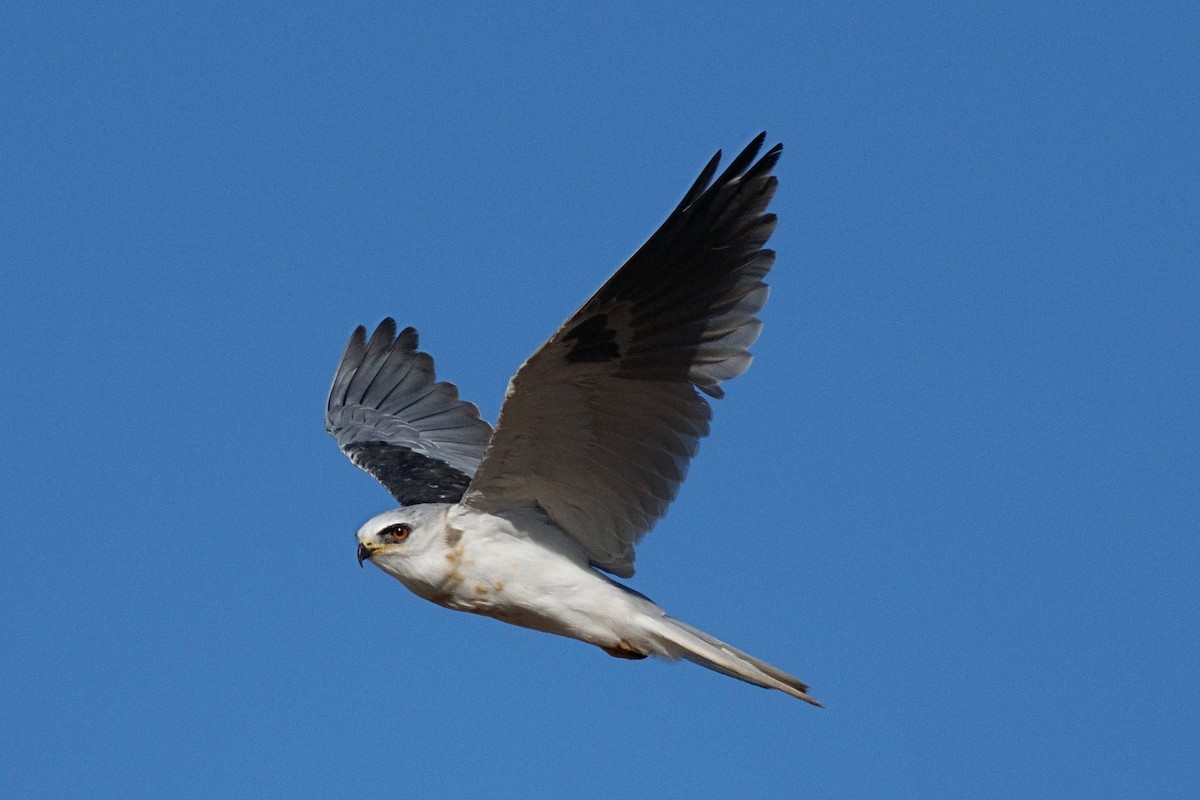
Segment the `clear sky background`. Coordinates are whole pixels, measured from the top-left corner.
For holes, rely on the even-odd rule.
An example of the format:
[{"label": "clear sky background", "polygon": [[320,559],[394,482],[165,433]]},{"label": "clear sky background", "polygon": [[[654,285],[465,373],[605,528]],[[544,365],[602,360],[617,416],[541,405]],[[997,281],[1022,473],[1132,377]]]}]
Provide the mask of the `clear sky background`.
[{"label": "clear sky background", "polygon": [[[1200,795],[1200,239],[1200,16],[1194,4],[983,5],[636,4],[575,7],[413,4],[23,5],[7,9],[0,39],[0,355],[4,436],[0,506],[0,789],[11,798],[248,797],[416,797],[1193,798]],[[734,153],[761,129],[785,145],[776,200],[778,260],[753,368],[731,385],[677,503],[642,546],[633,585],[685,619],[806,679],[825,711],[688,665],[617,661],[586,645],[436,608],[355,558],[356,527],[392,503],[386,492],[342,457],[323,429],[324,394],[349,331],[389,315],[417,327],[443,376],[494,420],[510,373],[657,227],[717,147]]]}]

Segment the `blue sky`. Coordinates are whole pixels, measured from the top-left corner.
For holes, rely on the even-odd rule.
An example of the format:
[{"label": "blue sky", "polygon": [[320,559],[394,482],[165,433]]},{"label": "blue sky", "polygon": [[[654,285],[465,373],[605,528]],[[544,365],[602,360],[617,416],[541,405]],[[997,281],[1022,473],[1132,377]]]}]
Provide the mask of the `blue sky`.
[{"label": "blue sky", "polygon": [[[0,783],[9,797],[916,797],[1193,798],[1200,789],[1200,541],[1200,226],[1200,18],[1193,4],[1083,7],[834,4],[525,6],[399,4],[40,5],[8,11],[0,41],[0,261],[0,364],[4,367],[0,587]],[[681,617],[806,679],[825,711],[687,665],[617,661],[585,645],[435,608],[355,560],[354,531],[391,499],[343,458],[322,429],[324,394],[349,331],[389,315],[417,327],[443,376],[494,420],[510,373],[661,222],[714,150],[736,151],[761,129],[783,144],[772,291],[753,369],[732,384],[677,503],[641,548],[633,585]]]}]

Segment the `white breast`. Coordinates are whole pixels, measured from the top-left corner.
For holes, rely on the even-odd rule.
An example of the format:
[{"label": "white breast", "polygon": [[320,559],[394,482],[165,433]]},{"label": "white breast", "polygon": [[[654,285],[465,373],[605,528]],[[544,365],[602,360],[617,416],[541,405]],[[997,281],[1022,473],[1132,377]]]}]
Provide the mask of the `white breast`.
[{"label": "white breast", "polygon": [[633,613],[640,599],[619,588],[588,566],[582,551],[554,527],[539,519],[505,518],[455,506],[447,517],[445,547],[423,557],[422,571],[429,570],[428,593],[410,585],[410,589],[429,600],[453,609],[491,616],[513,624],[599,643],[611,643],[614,636],[613,624]]}]

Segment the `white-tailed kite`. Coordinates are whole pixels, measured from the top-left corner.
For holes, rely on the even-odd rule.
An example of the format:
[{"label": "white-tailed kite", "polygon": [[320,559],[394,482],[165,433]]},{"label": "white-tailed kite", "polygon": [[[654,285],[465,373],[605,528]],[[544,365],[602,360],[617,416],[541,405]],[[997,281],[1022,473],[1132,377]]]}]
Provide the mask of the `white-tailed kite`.
[{"label": "white-tailed kite", "polygon": [[771,171],[783,150],[778,144],[754,162],[766,135],[761,133],[715,180],[719,151],[659,229],[511,378],[495,432],[447,382],[436,382],[432,358],[418,349],[417,332],[386,318],[367,341],[362,325],[353,332],[335,374],[326,410],[326,427],[353,463],[376,477],[404,507],[371,518],[358,532],[358,560],[370,560],[419,596],[440,605],[592,643],[614,657],[684,659],[724,674],[819,705],[800,680],[673,618],[651,600],[605,576],[632,577],[635,546],[663,515],[674,498],[712,416],[707,397],[722,398],[721,382],[744,373],[762,324],[756,317],[769,295],[763,280],[775,260],[773,250],[763,249],[777,222],[766,210],[778,183]]}]

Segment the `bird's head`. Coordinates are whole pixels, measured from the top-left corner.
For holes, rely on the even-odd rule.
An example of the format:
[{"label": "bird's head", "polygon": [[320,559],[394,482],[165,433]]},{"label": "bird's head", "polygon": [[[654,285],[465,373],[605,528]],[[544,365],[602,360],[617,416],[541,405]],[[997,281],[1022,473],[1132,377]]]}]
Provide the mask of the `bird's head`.
[{"label": "bird's head", "polygon": [[357,534],[358,545],[357,556],[361,567],[363,560],[370,560],[382,569],[399,577],[405,572],[404,564],[416,556],[440,546],[441,534],[444,528],[445,506],[440,503],[421,506],[413,506],[387,511],[371,519],[360,528]]}]

